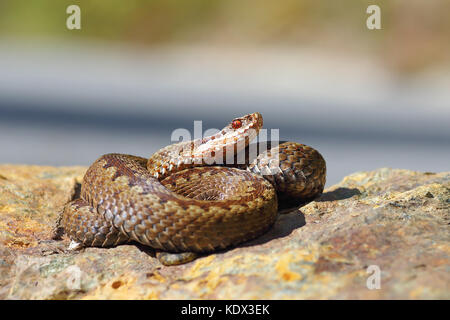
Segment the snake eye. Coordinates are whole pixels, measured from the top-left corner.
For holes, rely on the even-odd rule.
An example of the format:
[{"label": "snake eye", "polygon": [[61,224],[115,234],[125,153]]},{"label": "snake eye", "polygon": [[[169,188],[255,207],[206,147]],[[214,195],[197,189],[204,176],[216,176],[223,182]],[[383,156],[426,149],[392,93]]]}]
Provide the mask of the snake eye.
[{"label": "snake eye", "polygon": [[237,129],[241,127],[242,126],[242,122],[239,120],[234,120],[232,123],[232,127],[233,129]]}]

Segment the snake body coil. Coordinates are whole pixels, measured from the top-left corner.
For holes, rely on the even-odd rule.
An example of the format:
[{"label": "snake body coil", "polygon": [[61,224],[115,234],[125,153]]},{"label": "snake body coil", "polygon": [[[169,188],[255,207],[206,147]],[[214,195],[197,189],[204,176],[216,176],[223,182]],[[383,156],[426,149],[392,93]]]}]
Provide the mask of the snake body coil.
[{"label": "snake body coil", "polygon": [[[172,252],[209,252],[228,247],[257,237],[270,228],[277,218],[279,204],[289,206],[312,200],[322,193],[325,184],[326,168],[324,159],[315,149],[295,142],[287,142],[271,147],[252,158],[249,154],[249,143],[257,134],[262,125],[262,117],[258,112],[234,120],[218,134],[205,138],[171,145],[160,150],[149,159],[124,154],[107,154],[96,160],[87,171],[83,180],[80,197],[65,206],[61,219],[61,226],[71,239],[86,246],[111,246],[133,240],[160,250]],[[239,165],[235,155],[246,151],[245,161]],[[230,149],[232,153],[233,164],[217,165],[230,157]]]}]

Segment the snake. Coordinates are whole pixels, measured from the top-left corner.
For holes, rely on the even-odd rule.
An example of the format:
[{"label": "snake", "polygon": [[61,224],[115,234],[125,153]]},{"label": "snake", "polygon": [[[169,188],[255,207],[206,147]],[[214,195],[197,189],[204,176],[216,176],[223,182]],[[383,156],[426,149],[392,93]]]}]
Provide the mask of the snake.
[{"label": "snake", "polygon": [[323,191],[326,180],[326,163],[321,154],[314,148],[292,141],[250,143],[259,133],[263,125],[262,115],[257,112],[234,119],[220,131],[210,136],[171,144],[159,150],[148,158],[118,153],[105,154],[96,160],[87,170],[83,178],[78,198],[74,199],[65,205],[58,221],[59,228],[75,243],[83,247],[110,247],[133,241],[152,248],[161,253],[160,260],[165,265],[185,263],[200,255],[225,249],[259,237],[272,227],[281,211],[315,200]]}]

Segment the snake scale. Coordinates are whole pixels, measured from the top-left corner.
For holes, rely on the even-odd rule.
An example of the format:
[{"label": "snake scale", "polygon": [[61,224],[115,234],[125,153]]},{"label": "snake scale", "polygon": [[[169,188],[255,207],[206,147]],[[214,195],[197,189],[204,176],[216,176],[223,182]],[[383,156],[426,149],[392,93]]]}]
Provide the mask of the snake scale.
[{"label": "snake scale", "polygon": [[[125,154],[107,154],[102,156],[91,165],[84,176],[79,197],[66,205],[59,220],[59,226],[73,241],[83,246],[109,247],[133,240],[163,252],[196,254],[217,251],[256,238],[269,229],[276,220],[280,208],[296,206],[312,200],[322,193],[326,177],[326,163],[318,151],[308,146],[294,142],[283,142],[262,150],[252,158],[249,151],[251,147],[250,143],[257,135],[263,124],[261,113],[253,113],[233,120],[217,134],[200,139],[173,144],[159,150],[148,159]],[[176,259],[159,259],[165,264],[177,264],[192,260],[181,255]],[[239,163],[237,154],[244,154],[244,160]]]}]

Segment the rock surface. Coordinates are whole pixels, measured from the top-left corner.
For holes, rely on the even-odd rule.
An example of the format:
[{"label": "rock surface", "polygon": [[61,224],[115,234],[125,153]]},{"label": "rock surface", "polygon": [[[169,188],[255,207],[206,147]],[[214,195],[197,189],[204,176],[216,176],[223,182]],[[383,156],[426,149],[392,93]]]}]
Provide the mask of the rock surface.
[{"label": "rock surface", "polygon": [[[263,237],[235,248],[203,257],[184,265],[167,267],[161,265],[150,248],[132,244],[108,249],[87,248],[77,252],[67,252],[68,238],[61,241],[51,240],[52,228],[60,210],[75,194],[86,168],[0,165],[0,299],[331,299],[450,299],[449,221],[450,213],[450,172],[436,173],[425,173],[385,168],[370,172],[359,172],[347,177],[340,183],[327,189],[319,199],[295,211],[280,216],[275,226]],[[376,274],[380,269],[380,289],[369,289],[367,283],[377,286]]]}]

